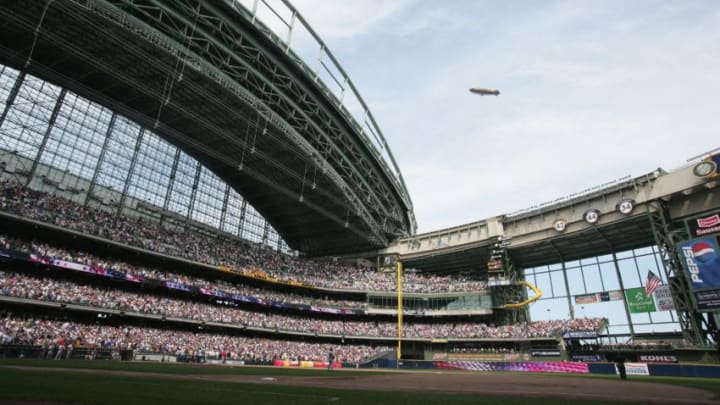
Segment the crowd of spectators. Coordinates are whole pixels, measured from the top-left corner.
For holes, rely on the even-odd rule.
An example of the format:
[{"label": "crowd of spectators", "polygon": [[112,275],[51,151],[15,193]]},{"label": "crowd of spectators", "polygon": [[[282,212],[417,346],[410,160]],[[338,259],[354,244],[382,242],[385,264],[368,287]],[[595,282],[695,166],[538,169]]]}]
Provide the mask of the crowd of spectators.
[{"label": "crowd of spectators", "polygon": [[[134,246],[207,264],[256,271],[281,280],[296,281],[317,287],[366,291],[390,291],[396,288],[394,274],[379,273],[373,269],[344,265],[331,261],[310,261],[283,254],[221,235],[213,238],[165,226],[153,221],[122,216],[23,187],[3,180],[0,184],[0,210]],[[236,325],[283,331],[342,336],[396,337],[397,326],[394,322],[358,320],[335,320],[244,310],[220,300],[213,303],[203,303],[115,289],[97,287],[51,278],[41,278],[22,273],[0,272],[0,287],[2,295],[56,302],[71,303],[101,308]],[[312,304],[307,297],[279,293],[248,286],[163,271],[100,258],[89,253],[58,248],[45,244],[3,238],[0,242],[42,256],[113,269],[136,276],[291,303]],[[545,321],[502,326],[475,322],[407,322],[404,326],[404,336],[410,338],[512,338],[551,337],[563,331],[596,331],[603,325],[604,319],[585,319]],[[487,286],[483,281],[455,276],[425,275],[421,273],[407,273],[404,278],[403,291],[429,293],[484,290]],[[340,301],[329,304],[338,307],[352,307],[358,304],[351,301]]]},{"label": "crowd of spectators", "polygon": [[[321,288],[366,291],[393,291],[396,287],[395,275],[379,272],[372,268],[346,265],[332,261],[311,261],[284,254],[225,235],[213,237],[170,227],[148,219],[134,218],[79,204],[72,201],[28,188],[9,180],[1,180],[0,185],[0,210],[16,215],[33,219],[159,253],[187,259],[208,265],[223,266],[257,272],[279,280],[302,283]],[[406,273],[403,282],[404,292],[433,293],[482,291],[487,288],[487,282],[464,276],[444,276],[419,273]]]},{"label": "crowd of spectators", "polygon": [[[241,325],[272,330],[345,336],[390,337],[396,336],[396,323],[386,321],[334,320],[245,310],[231,306],[216,305],[114,289],[79,284],[69,281],[0,270],[0,291],[2,295],[46,301],[77,304],[100,308],[122,310],[131,312],[234,325]],[[497,326],[474,322],[437,323],[409,322],[405,324],[404,335],[410,338],[490,338],[551,337],[562,331],[575,330],[598,330],[604,321],[595,317],[582,319],[543,321],[503,326]]]},{"label": "crowd of spectators", "polygon": [[57,259],[90,266],[116,270],[131,276],[151,280],[178,283],[199,288],[221,291],[232,294],[238,294],[257,298],[268,301],[296,304],[327,306],[335,308],[363,308],[367,307],[366,301],[357,301],[333,299],[326,297],[322,299],[296,294],[280,292],[246,285],[233,283],[222,280],[213,279],[213,275],[217,276],[219,272],[207,271],[207,278],[198,277],[185,274],[170,272],[163,269],[139,266],[117,260],[105,259],[80,250],[66,249],[35,241],[27,241],[0,235],[0,245],[20,251],[35,255],[36,258],[43,258],[48,262]]},{"label": "crowd of spectators", "polygon": [[46,320],[35,318],[23,319],[7,314],[0,318],[0,344],[23,344],[39,346],[58,353],[61,346],[66,351],[81,347],[92,348],[115,348],[123,350],[133,350],[140,353],[160,353],[178,356],[193,356],[201,352],[208,358],[267,362],[277,359],[319,361],[326,360],[328,351],[332,349],[338,362],[355,364],[389,350],[390,347],[349,344],[336,345],[257,338],[251,338],[217,334],[199,333],[129,326],[104,326],[65,321]]},{"label": "crowd of spectators", "polygon": [[482,325],[479,334],[484,336],[491,335],[498,338],[505,338],[522,337],[529,338],[553,336],[556,332],[573,331],[599,331],[605,324],[605,319],[601,318],[576,318],[574,319],[547,320],[528,323],[521,323],[509,325],[495,326]]}]

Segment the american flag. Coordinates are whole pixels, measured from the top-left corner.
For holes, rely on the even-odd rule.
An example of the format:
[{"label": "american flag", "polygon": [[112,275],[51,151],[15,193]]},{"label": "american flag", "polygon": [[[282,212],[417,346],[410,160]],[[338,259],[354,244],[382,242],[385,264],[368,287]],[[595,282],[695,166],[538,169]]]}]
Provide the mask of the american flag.
[{"label": "american flag", "polygon": [[650,297],[662,282],[661,282],[660,278],[658,278],[656,274],[649,270],[647,276],[645,288],[645,292],[647,297]]}]

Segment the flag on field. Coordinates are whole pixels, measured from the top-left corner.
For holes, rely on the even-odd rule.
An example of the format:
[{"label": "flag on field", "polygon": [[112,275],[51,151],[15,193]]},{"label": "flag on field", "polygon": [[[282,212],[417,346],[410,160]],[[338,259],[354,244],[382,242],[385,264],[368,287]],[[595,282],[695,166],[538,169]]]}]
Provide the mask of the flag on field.
[{"label": "flag on field", "polygon": [[649,298],[662,282],[653,272],[649,270],[648,273],[646,281],[645,290],[646,296]]}]

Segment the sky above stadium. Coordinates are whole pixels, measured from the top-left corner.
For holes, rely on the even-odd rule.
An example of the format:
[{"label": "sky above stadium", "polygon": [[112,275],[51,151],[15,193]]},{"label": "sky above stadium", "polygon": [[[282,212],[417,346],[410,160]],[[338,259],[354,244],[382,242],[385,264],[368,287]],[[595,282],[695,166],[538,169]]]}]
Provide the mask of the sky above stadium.
[{"label": "sky above stadium", "polygon": [[[546,1],[414,0],[293,0],[294,4],[328,45],[368,103],[398,162],[412,197],[420,233],[512,212],[630,175],[639,176],[661,167],[669,171],[685,164],[687,159],[720,146],[720,4],[716,1]],[[501,96],[477,96],[467,90],[474,86],[500,89]]]}]

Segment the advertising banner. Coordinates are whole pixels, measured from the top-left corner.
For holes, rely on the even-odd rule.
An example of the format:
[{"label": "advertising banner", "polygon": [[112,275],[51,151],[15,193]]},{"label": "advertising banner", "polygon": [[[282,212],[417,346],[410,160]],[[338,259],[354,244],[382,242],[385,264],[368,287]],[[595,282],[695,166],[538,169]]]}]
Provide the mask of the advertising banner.
[{"label": "advertising banner", "polygon": [[627,289],[625,293],[630,312],[631,313],[638,313],[655,312],[656,310],[654,302],[652,296],[648,297],[645,292],[645,287],[639,287],[637,288]]},{"label": "advertising banner", "polygon": [[688,226],[692,235],[696,237],[700,237],[716,233],[720,233],[720,212],[700,217],[691,219],[687,221]]},{"label": "advertising banner", "polygon": [[620,300],[624,299],[624,293],[620,290],[615,290],[611,291],[607,291],[596,293],[587,294],[579,295],[575,296],[575,304],[580,305],[591,304],[601,302],[607,302],[616,300]]},{"label": "advertising banner", "polygon": [[670,289],[669,285],[661,285],[653,292],[656,306],[658,311],[662,311],[673,310],[674,306]]},{"label": "advertising banner", "polygon": [[534,372],[574,373],[589,374],[589,368],[587,363],[569,362],[544,362],[540,361],[536,362],[493,362],[471,361],[453,361],[449,362],[434,362],[434,368],[440,369],[486,371],[507,371]]},{"label": "advertising banner", "polygon": [[[315,361],[308,361],[286,360],[281,360],[277,359],[273,361],[273,366],[278,367],[283,367],[300,368],[298,367],[307,368],[327,368],[328,364],[327,362]],[[342,368],[342,364],[335,361],[332,365],[332,369]]]},{"label": "advertising banner", "polygon": [[718,253],[718,247],[716,239],[711,237],[706,237],[680,243],[679,248],[682,262],[693,290],[699,290],[711,288],[720,288],[720,256]]},{"label": "advertising banner", "polygon": [[[626,362],[625,365],[627,375],[640,375],[649,376],[650,374],[646,363],[636,363]],[[616,366],[616,374],[620,374],[619,373]]]},{"label": "advertising banner", "polygon": [[200,292],[203,294],[213,296],[220,298],[231,298],[231,294],[221,291],[213,289],[201,288],[200,287]]},{"label": "advertising banner", "polygon": [[123,272],[112,269],[106,268],[104,270],[104,276],[119,279],[127,279],[127,275]]},{"label": "advertising banner", "polygon": [[10,257],[16,260],[23,260],[23,261],[27,260],[34,263],[49,264],[51,263],[47,258],[43,256],[39,256],[35,254],[29,254],[21,252],[14,251],[10,251],[11,256]]},{"label": "advertising banner", "polygon": [[590,362],[598,362],[603,361],[603,360],[602,356],[595,354],[574,354],[570,356],[573,361]]},{"label": "advertising banner", "polygon": [[188,292],[193,291],[194,287],[180,283],[178,283],[170,281],[166,281],[165,283],[166,287],[171,289],[175,289]]},{"label": "advertising banner", "polygon": [[313,312],[325,313],[334,314],[341,314],[350,315],[357,314],[361,314],[364,312],[361,310],[346,309],[338,308],[331,308],[314,306],[310,306],[310,310]]},{"label": "advertising banner", "polygon": [[710,290],[700,291],[694,292],[695,297],[697,304],[699,310],[709,310],[716,309],[720,308],[720,289]]},{"label": "advertising banner", "polygon": [[600,293],[600,301],[605,302],[619,300],[623,300],[624,296],[622,290],[614,290],[612,291],[608,291]]},{"label": "advertising banner", "polygon": [[562,333],[562,339],[590,339],[599,337],[597,331],[567,331]]},{"label": "advertising banner", "polygon": [[638,359],[639,361],[647,363],[678,363],[678,358],[673,355],[663,355],[645,354],[641,354]]},{"label": "advertising banner", "polygon": [[503,262],[501,260],[497,259],[493,259],[489,260],[487,265],[488,271],[488,273],[500,273],[504,272]]},{"label": "advertising banner", "polygon": [[575,298],[575,304],[578,305],[590,304],[599,302],[599,294],[595,293],[591,293],[593,294],[576,295]]},{"label": "advertising banner", "polygon": [[443,361],[448,359],[448,353],[444,352],[435,352],[437,353],[433,353],[432,359],[435,361],[439,361],[443,360]]},{"label": "advertising banner", "polygon": [[241,294],[232,294],[231,297],[234,300],[240,302],[257,302],[252,299],[253,297],[246,296]]},{"label": "advertising banner", "polygon": [[85,265],[66,261],[57,259],[53,259],[51,264],[56,267],[89,273],[97,273],[89,266]]},{"label": "advertising banner", "polygon": [[561,355],[560,350],[535,350],[531,352],[531,356],[534,357],[558,357]]}]

